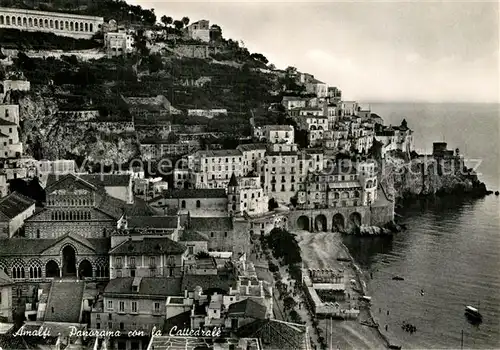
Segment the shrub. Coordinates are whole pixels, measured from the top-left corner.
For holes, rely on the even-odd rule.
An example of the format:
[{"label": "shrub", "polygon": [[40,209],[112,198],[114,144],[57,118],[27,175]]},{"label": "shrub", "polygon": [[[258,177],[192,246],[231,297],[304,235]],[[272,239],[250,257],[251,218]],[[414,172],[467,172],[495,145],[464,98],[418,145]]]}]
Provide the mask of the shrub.
[{"label": "shrub", "polygon": [[275,264],[271,262],[270,261],[268,265],[269,267],[269,271],[272,272],[277,272],[279,271],[279,267]]}]

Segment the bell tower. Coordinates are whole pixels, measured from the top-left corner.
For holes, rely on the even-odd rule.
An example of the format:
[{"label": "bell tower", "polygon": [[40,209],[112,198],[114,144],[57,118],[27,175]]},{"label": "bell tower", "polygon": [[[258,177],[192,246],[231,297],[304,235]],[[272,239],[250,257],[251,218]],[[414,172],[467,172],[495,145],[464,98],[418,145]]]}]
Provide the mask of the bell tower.
[{"label": "bell tower", "polygon": [[236,177],[234,173],[232,173],[228,186],[227,194],[228,198],[228,213],[234,216],[238,215],[240,212],[240,189],[239,184]]}]

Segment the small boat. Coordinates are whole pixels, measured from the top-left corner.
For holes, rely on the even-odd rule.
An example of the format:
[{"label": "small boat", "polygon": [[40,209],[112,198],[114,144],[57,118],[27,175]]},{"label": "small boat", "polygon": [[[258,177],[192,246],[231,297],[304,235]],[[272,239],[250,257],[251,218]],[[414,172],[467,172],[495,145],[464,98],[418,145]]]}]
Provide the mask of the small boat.
[{"label": "small boat", "polygon": [[421,296],[424,296],[425,294],[424,290],[422,289],[420,293],[421,293]]},{"label": "small boat", "polygon": [[471,306],[466,306],[465,309],[465,315],[470,319],[474,321],[482,321],[482,316],[477,308],[475,308]]},{"label": "small boat", "polygon": [[402,281],[404,281],[404,278],[399,276],[395,276],[391,279],[393,280]]},{"label": "small boat", "polygon": [[361,295],[360,300],[365,301],[370,303],[372,298],[369,296],[362,296]]}]

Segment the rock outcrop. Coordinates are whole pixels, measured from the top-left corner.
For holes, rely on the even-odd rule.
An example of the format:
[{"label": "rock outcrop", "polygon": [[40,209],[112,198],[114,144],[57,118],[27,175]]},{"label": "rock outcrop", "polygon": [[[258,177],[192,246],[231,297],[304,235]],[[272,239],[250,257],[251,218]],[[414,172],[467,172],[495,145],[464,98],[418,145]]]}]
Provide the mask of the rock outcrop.
[{"label": "rock outcrop", "polygon": [[395,201],[418,197],[451,194],[461,194],[473,196],[483,196],[488,194],[486,187],[472,170],[464,167],[459,157],[446,159],[436,159],[430,156],[414,158],[410,161],[406,161],[400,158],[387,156],[383,164],[380,182],[389,194],[393,194]]},{"label": "rock outcrop", "polygon": [[85,160],[91,164],[96,163],[107,165],[114,163],[124,163],[136,156],[139,151],[136,135],[128,133],[105,133],[88,126],[86,123],[72,122],[69,115],[61,116],[57,114],[58,107],[56,98],[50,94],[30,92],[17,97],[16,102],[20,105],[21,127],[20,137],[25,147],[25,153],[35,157],[51,160],[66,158]]}]

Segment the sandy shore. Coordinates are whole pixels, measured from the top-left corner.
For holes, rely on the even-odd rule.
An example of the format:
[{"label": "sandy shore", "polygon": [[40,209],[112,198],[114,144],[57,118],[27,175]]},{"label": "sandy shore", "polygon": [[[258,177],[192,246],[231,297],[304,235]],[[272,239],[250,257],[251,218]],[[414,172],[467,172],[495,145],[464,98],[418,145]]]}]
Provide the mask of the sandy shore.
[{"label": "sandy shore", "polygon": [[[313,234],[306,231],[294,231],[293,233],[297,235],[302,254],[304,265],[311,268],[330,268],[337,269],[341,268],[347,271],[347,276],[348,280],[353,279],[357,281],[357,288],[361,289],[364,295],[366,292],[366,281],[362,271],[355,263],[342,241],[339,233],[325,232],[318,232]],[[323,328],[324,334],[328,334],[329,348],[334,349],[386,349],[389,345],[389,340],[378,327],[371,327],[361,324],[361,322],[373,323],[373,317],[369,307],[361,307],[359,316],[357,321],[322,320],[319,327]],[[350,288],[351,284],[349,282],[348,291],[352,295],[361,295]],[[352,262],[339,261],[337,258],[350,258]]]}]

